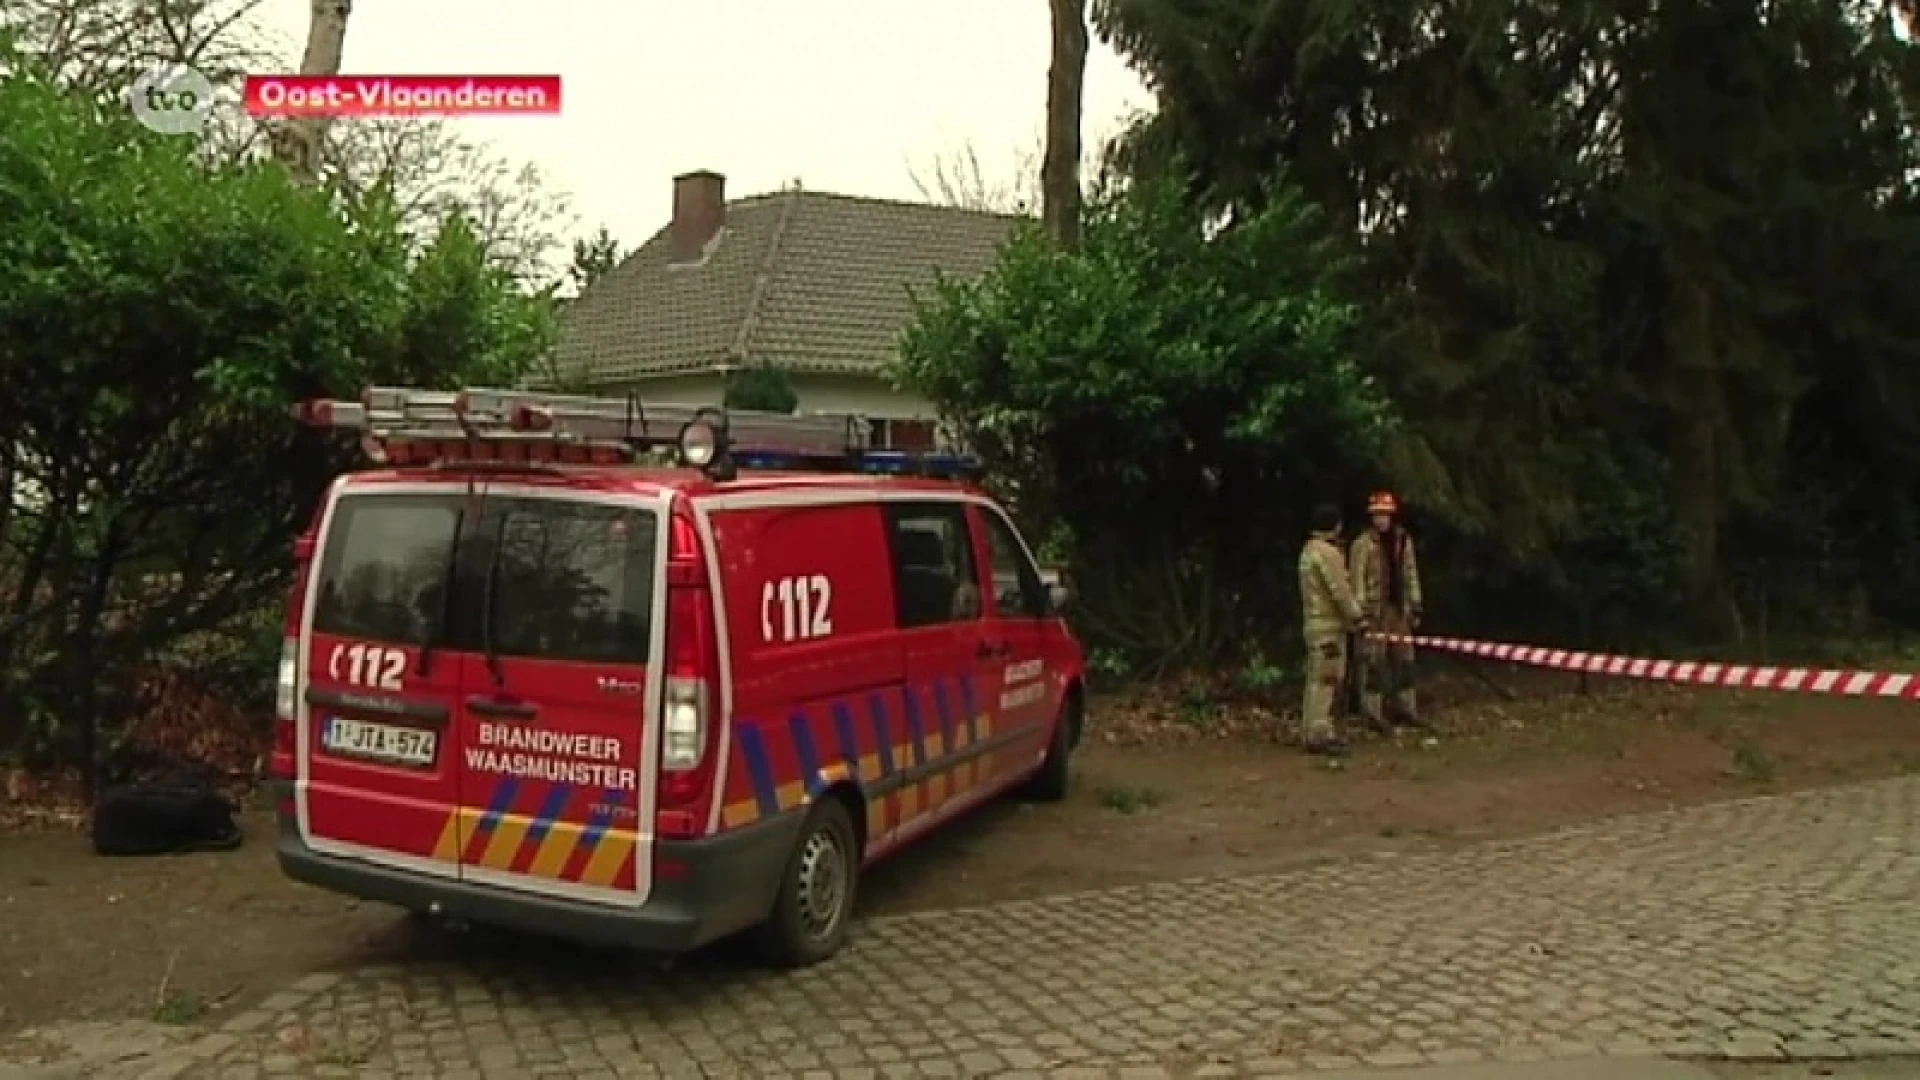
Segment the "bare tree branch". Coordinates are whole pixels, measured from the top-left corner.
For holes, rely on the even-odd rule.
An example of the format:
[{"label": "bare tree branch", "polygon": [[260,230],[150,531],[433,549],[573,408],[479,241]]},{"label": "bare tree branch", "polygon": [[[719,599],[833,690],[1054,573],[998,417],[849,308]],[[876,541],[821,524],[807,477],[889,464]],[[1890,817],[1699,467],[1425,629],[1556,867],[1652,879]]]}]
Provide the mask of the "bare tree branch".
[{"label": "bare tree branch", "polygon": [[569,200],[551,189],[537,167],[513,164],[483,144],[464,139],[444,120],[433,118],[370,117],[331,127],[323,147],[323,177],[348,207],[358,207],[377,194],[392,199],[403,223],[424,240],[450,212],[464,213],[498,265],[529,282],[549,277],[554,269],[549,262],[576,225]]},{"label": "bare tree branch", "polygon": [[[1042,167],[1045,156],[1045,132],[1038,132],[1016,155],[1011,175],[998,180],[990,180],[970,139],[950,151],[934,155],[921,166],[908,165],[908,176],[921,198],[930,203],[957,208],[1032,215],[1042,207]],[[1115,168],[1111,157],[1116,140],[1129,126],[1124,120],[1081,142],[1078,176],[1083,194],[1110,178]]]},{"label": "bare tree branch", "polygon": [[217,84],[235,82],[249,71],[267,66],[274,58],[250,20],[262,0],[9,0],[0,7],[0,26],[18,35],[25,52],[39,60],[60,83],[106,97],[125,92],[140,74],[155,66],[188,63]]},{"label": "bare tree branch", "polygon": [[1040,204],[1039,167],[1042,151],[1038,143],[1017,153],[1013,177],[995,181],[987,178],[975,146],[968,140],[951,152],[934,156],[923,168],[908,166],[909,177],[922,198],[935,204],[962,209],[1024,214],[1031,213]]},{"label": "bare tree branch", "polygon": [[[210,114],[198,151],[211,163],[256,159],[277,153],[296,154],[296,176],[309,166],[307,145],[280,145],[305,137],[286,126],[264,124],[238,107],[245,75],[287,67],[254,20],[261,0],[0,0],[0,28],[17,34],[24,52],[38,59],[60,83],[105,98],[122,96],[144,71],[163,64],[185,64],[205,75],[221,94],[222,104]],[[312,176],[335,192],[345,206],[358,207],[376,190],[388,190],[414,235],[424,243],[450,211],[465,212],[498,264],[526,280],[546,282],[562,269],[556,257],[575,228],[568,200],[552,191],[537,170],[511,162],[485,144],[461,137],[452,125],[440,119],[378,117],[320,127]],[[344,0],[311,0],[319,34],[310,33],[302,68],[339,70],[348,3]]]}]

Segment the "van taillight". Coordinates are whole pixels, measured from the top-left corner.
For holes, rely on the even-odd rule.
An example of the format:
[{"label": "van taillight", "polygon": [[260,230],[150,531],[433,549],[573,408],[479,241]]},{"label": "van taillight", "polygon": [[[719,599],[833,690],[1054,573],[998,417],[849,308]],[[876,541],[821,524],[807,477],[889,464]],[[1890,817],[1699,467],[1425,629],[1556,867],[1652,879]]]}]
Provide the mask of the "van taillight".
[{"label": "van taillight", "polygon": [[297,636],[285,638],[278,668],[271,774],[274,779],[291,781],[296,775],[294,755],[296,751],[295,718],[294,714],[295,704],[298,640]]},{"label": "van taillight", "polygon": [[[273,745],[269,765],[270,779],[290,784],[297,778],[297,742],[295,720],[298,687],[297,682],[300,641],[299,633],[313,544],[311,533],[301,536],[295,545],[296,571],[283,624],[283,646],[278,665]],[[286,813],[293,812],[289,802],[280,807]]]},{"label": "van taillight", "polygon": [[[717,652],[706,566],[691,518],[677,513],[671,523],[668,575],[667,625],[661,751],[661,804],[665,807],[689,808],[704,796],[710,783],[712,748],[716,742],[713,670]],[[662,832],[693,833],[694,824],[684,811],[661,817]]]}]

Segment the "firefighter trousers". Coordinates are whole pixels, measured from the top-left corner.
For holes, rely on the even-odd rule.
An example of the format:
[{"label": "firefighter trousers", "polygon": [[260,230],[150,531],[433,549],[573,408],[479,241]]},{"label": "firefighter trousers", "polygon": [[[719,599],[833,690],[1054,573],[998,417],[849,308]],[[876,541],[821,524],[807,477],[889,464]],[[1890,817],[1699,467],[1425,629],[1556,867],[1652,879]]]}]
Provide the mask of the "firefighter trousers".
[{"label": "firefighter trousers", "polygon": [[1338,737],[1333,718],[1341,696],[1341,690],[1347,667],[1347,634],[1337,630],[1332,632],[1309,632],[1305,638],[1306,656],[1301,737],[1309,744],[1322,743]]},{"label": "firefighter trousers", "polygon": [[[1361,696],[1362,711],[1370,725],[1383,726],[1391,720],[1413,724],[1418,718],[1414,676],[1414,645],[1402,642],[1390,643],[1369,637],[1362,649]],[[1406,611],[1388,609],[1373,623],[1372,632],[1396,635],[1411,635],[1411,626]]]}]

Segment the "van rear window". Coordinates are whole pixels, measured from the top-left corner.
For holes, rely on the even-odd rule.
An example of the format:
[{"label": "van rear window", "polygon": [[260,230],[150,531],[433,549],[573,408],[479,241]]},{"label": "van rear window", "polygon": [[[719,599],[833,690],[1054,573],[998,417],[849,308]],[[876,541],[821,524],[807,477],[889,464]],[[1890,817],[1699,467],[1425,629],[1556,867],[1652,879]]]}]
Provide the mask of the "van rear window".
[{"label": "van rear window", "polygon": [[491,609],[494,647],[498,654],[592,663],[645,663],[648,653],[656,547],[656,517],[646,511],[557,500],[489,500],[489,515],[497,514],[499,550]]},{"label": "van rear window", "polygon": [[349,497],[337,503],[319,569],[314,629],[324,634],[411,645],[425,645],[441,620],[442,600],[460,517],[460,501],[430,497],[389,496]]},{"label": "van rear window", "polygon": [[319,633],[418,646],[433,645],[477,653],[491,646],[496,655],[590,663],[645,663],[648,658],[656,550],[656,517],[645,510],[556,499],[491,496],[471,500],[464,495],[348,495],[339,501],[321,554],[314,626]]}]

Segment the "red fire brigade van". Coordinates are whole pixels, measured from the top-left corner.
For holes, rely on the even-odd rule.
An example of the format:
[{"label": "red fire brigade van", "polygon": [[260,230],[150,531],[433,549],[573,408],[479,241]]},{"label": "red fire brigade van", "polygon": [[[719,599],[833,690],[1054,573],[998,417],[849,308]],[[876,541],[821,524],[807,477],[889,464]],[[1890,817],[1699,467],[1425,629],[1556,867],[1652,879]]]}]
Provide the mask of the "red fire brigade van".
[{"label": "red fire brigade van", "polygon": [[951,475],[960,463],[942,457],[869,452],[857,417],[795,417],[651,406],[632,400],[481,390],[456,393],[374,389],[360,402],[310,402],[296,411],[307,424],[357,431],[380,467],[336,480],[305,537],[285,630],[273,768],[282,785],[279,863],[293,879],[436,916],[651,951],[681,951],[751,928],[771,962],[795,967],[831,956],[846,938],[859,870],[976,805],[1016,788],[1062,797],[1084,709],[1083,652],[1060,617],[1065,591],[1047,583],[1020,534],[995,502]]}]

